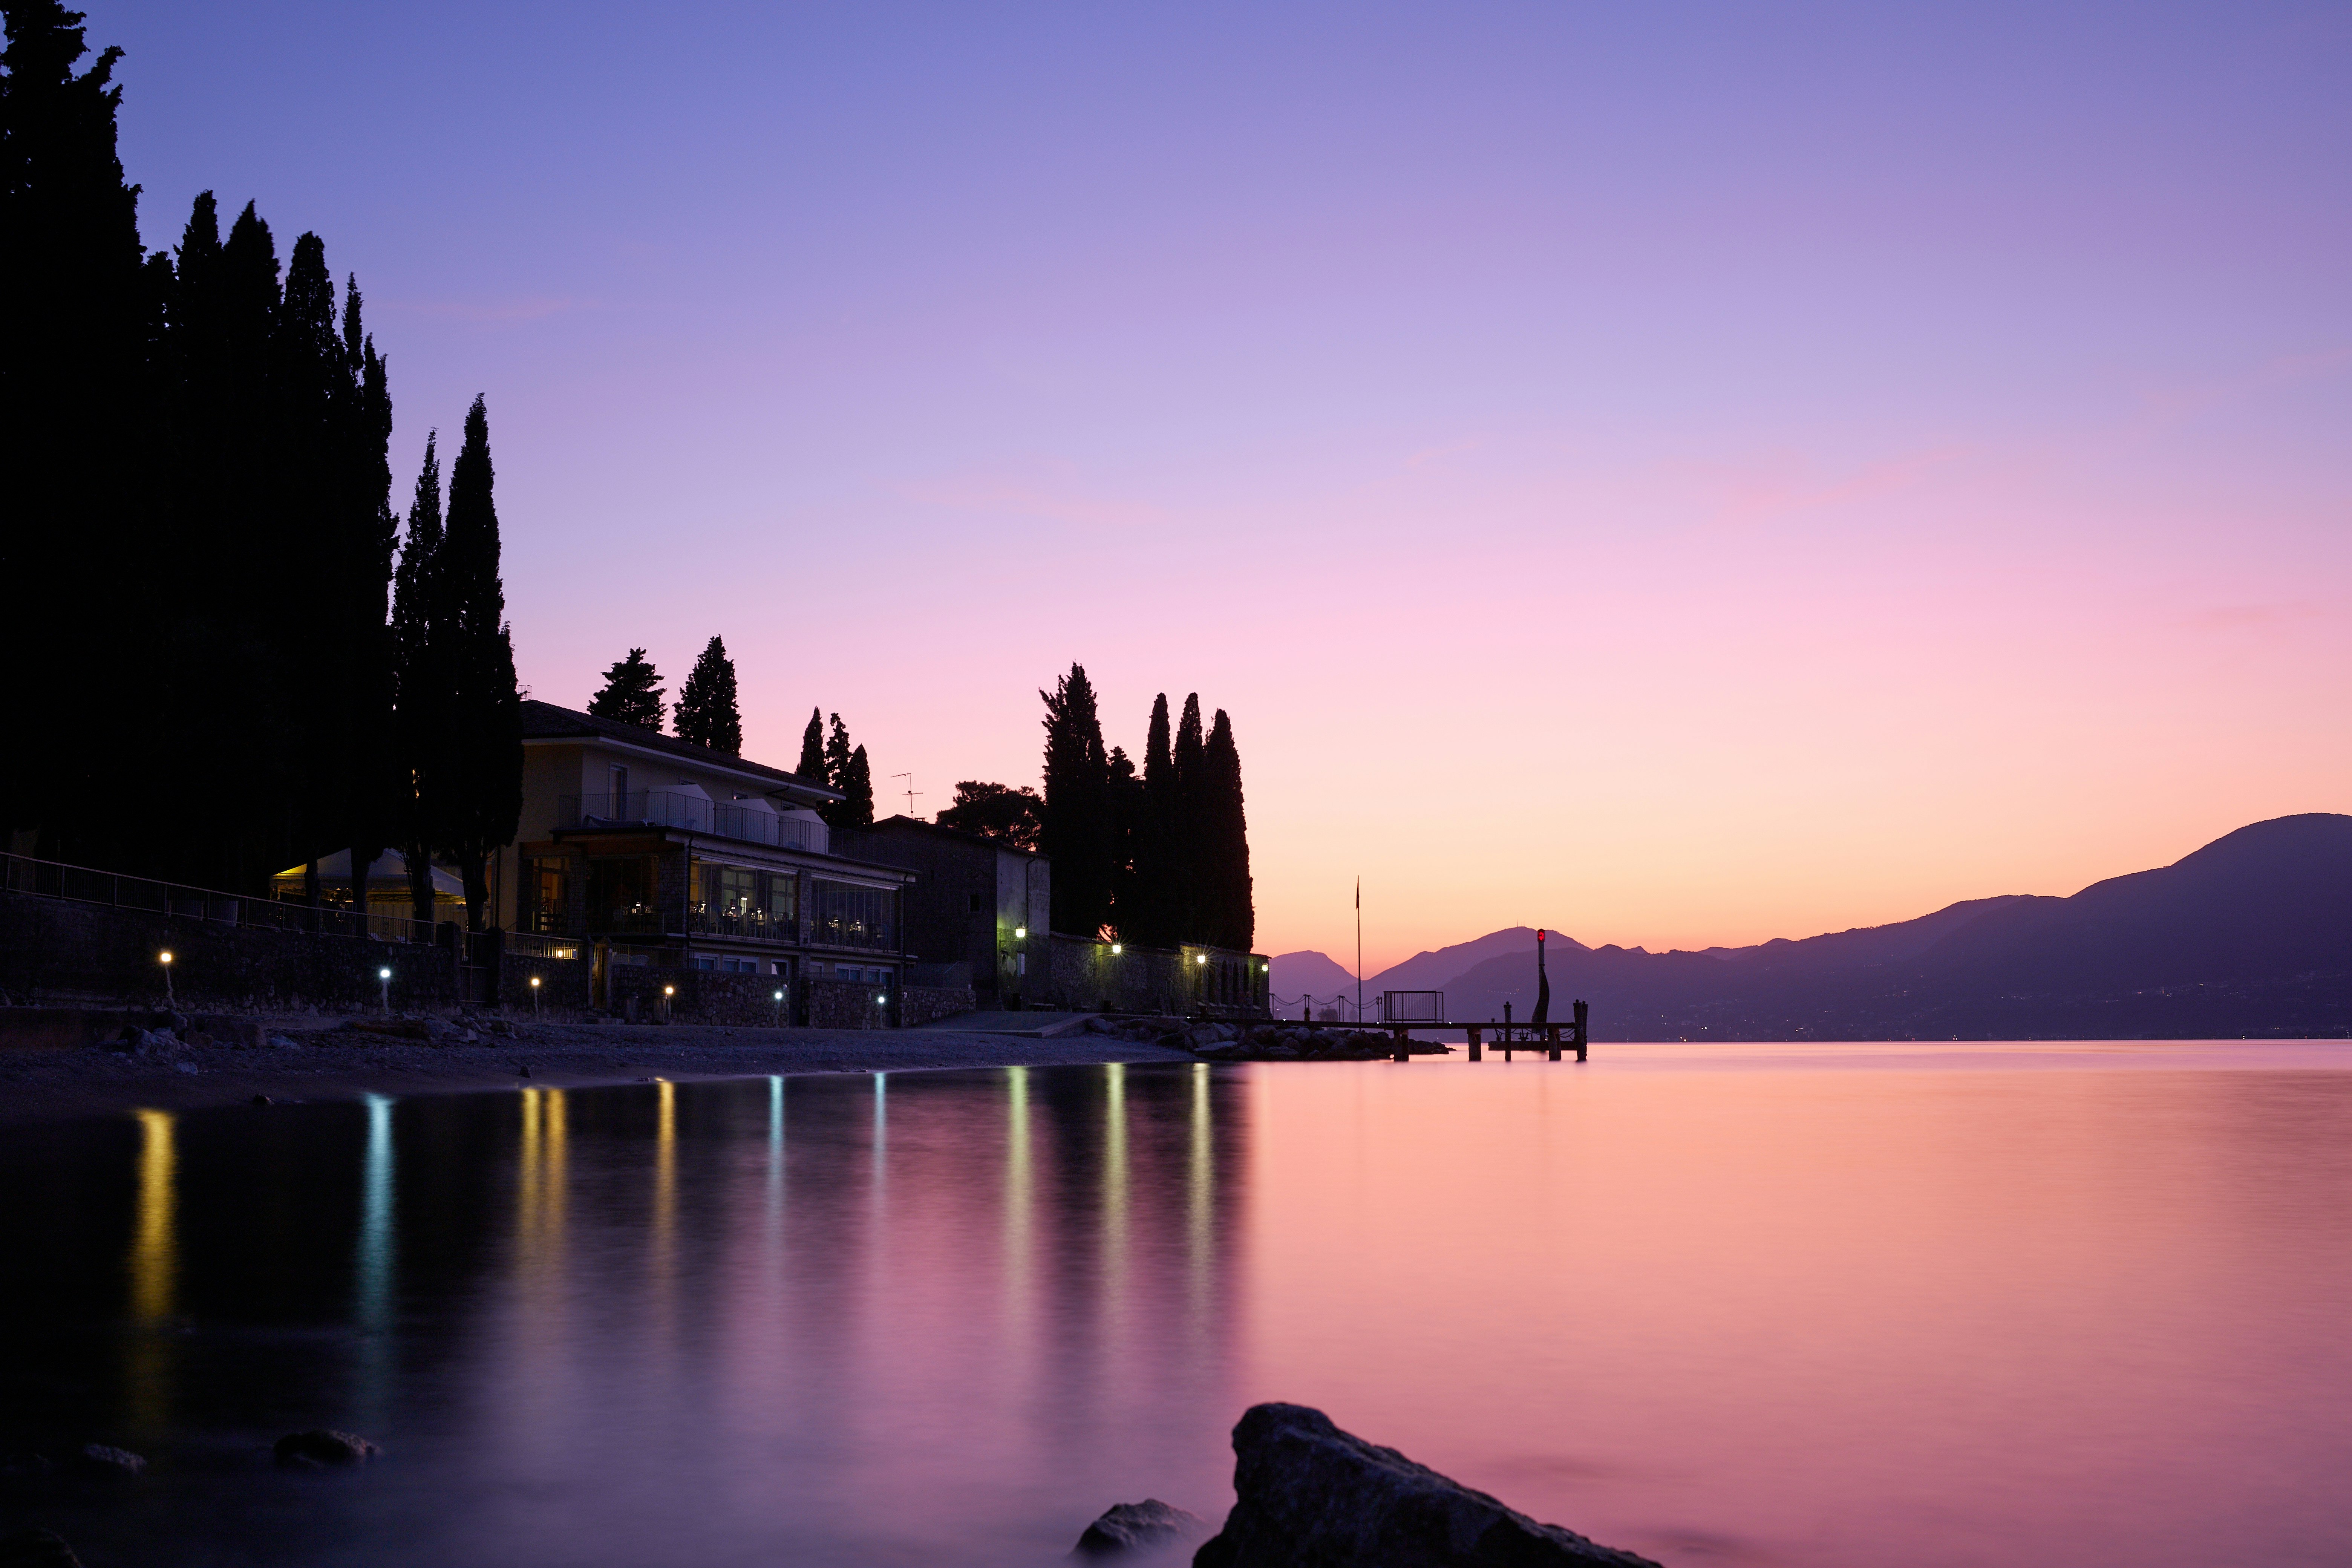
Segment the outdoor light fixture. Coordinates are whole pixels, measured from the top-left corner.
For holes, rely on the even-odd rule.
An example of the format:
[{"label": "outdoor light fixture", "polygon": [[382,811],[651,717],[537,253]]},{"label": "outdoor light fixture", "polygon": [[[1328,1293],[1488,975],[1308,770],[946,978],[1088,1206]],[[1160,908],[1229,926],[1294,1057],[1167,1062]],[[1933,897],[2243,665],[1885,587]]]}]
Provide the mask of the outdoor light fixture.
[{"label": "outdoor light fixture", "polygon": [[159,962],[166,967],[173,962],[173,955],[168,949],[159,952]]},{"label": "outdoor light fixture", "polygon": [[[393,972],[389,966],[380,967],[379,973],[379,980],[387,981],[392,977]],[[536,984],[538,981],[534,979],[532,984]]]},{"label": "outdoor light fixture", "polygon": [[887,994],[877,994],[876,1001],[877,1005],[887,1005]]},{"label": "outdoor light fixture", "polygon": [[1123,945],[1115,942],[1110,947],[1111,953],[1116,956],[1123,953]]},{"label": "outdoor light fixture", "polygon": [[389,1002],[389,984],[393,974],[393,969],[388,965],[379,967],[378,974],[380,988],[380,1003],[383,1013],[388,1017],[390,1012]]},{"label": "outdoor light fixture", "polygon": [[167,1003],[173,999],[171,966],[173,960],[173,953],[169,950],[162,950],[158,955],[165,984]]},{"label": "outdoor light fixture", "polygon": [[1205,965],[1209,960],[1209,956],[1204,953],[1196,956],[1196,963]]},{"label": "outdoor light fixture", "polygon": [[675,993],[675,985],[665,984],[664,993],[665,997],[674,996]]},{"label": "outdoor light fixture", "polygon": [[1025,940],[1027,932],[1025,926],[1017,926],[1014,933],[1017,940]]},{"label": "outdoor light fixture", "polygon": [[784,992],[779,988],[772,993],[772,999],[780,1003],[784,997]]}]

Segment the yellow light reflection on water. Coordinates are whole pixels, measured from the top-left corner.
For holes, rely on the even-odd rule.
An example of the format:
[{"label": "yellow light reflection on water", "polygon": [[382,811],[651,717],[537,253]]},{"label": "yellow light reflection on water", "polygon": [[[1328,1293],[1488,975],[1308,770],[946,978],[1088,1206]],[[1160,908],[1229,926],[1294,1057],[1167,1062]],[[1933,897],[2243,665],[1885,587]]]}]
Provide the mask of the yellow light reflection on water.
[{"label": "yellow light reflection on water", "polygon": [[170,1317],[173,1308],[176,1279],[174,1117],[162,1110],[142,1110],[136,1112],[143,1134],[138,1169],[137,1220],[131,1256],[131,1316],[142,1324],[156,1324]]}]

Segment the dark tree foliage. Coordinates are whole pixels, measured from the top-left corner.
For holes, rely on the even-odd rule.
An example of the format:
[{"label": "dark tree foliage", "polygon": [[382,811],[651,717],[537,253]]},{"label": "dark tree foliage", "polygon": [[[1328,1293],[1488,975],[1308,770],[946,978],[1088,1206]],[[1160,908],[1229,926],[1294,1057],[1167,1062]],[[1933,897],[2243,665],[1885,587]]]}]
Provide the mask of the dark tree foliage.
[{"label": "dark tree foliage", "polygon": [[1170,802],[1167,827],[1168,854],[1164,872],[1163,892],[1177,941],[1197,942],[1202,940],[1202,860],[1205,835],[1202,789],[1205,781],[1202,763],[1203,734],[1198,694],[1187,694],[1171,750]]},{"label": "dark tree foliage", "polygon": [[[821,807],[819,814],[834,827],[866,827],[874,822],[874,797],[870,765],[864,746],[852,744],[845,723],[836,712],[830,716],[830,731],[823,744],[820,772],[813,774],[844,795],[844,801]],[[801,772],[808,775],[806,736]]]},{"label": "dark tree foliage", "polygon": [[614,663],[604,673],[604,685],[591,698],[586,710],[593,715],[659,731],[667,707],[661,679],[643,647],[632,647],[625,658]]},{"label": "dark tree foliage", "polygon": [[872,775],[866,748],[861,743],[853,749],[835,786],[846,796],[839,809],[841,826],[866,827],[874,824],[875,814]]},{"label": "dark tree foliage", "polygon": [[391,836],[404,857],[415,920],[433,921],[432,847],[443,836],[430,811],[444,791],[440,771],[449,718],[449,677],[441,665],[446,654],[446,628],[436,570],[444,527],[437,432],[431,432],[415,489],[394,581],[391,632],[394,652],[394,805]]},{"label": "dark tree foliage", "polygon": [[1124,938],[1129,916],[1137,906],[1137,847],[1144,837],[1148,814],[1144,789],[1134,764],[1122,747],[1112,746],[1108,756],[1106,805],[1110,825],[1110,925]]},{"label": "dark tree foliage", "polygon": [[934,819],[940,825],[994,840],[1022,850],[1035,851],[1042,824],[1042,802],[1034,791],[1025,787],[1015,789],[998,783],[962,780],[956,784],[953,804],[939,812]]},{"label": "dark tree foliage", "polygon": [[1109,921],[1111,914],[1112,822],[1110,817],[1107,759],[1095,693],[1083,667],[1075,663],[1052,692],[1038,693],[1046,707],[1041,848],[1052,860],[1052,922],[1055,930],[1090,937]]},{"label": "dark tree foliage", "polygon": [[824,745],[824,734],[820,710],[813,709],[811,718],[804,731],[800,756],[794,771],[802,777],[817,782],[826,782],[829,776],[826,769]]},{"label": "dark tree foliage", "polygon": [[1230,721],[1223,709],[1216,711],[1201,755],[1198,940],[1246,952],[1252,946],[1255,931],[1254,904],[1240,763]]},{"label": "dark tree foliage", "polygon": [[741,754],[741,726],[738,710],[736,671],[720,637],[714,635],[691,670],[676,704],[674,719],[677,738],[732,755]]},{"label": "dark tree foliage", "polygon": [[499,569],[500,549],[485,400],[478,395],[466,418],[463,442],[450,472],[448,507],[438,574],[445,587],[449,623],[451,721],[447,752],[450,789],[436,816],[442,824],[441,849],[455,860],[463,878],[469,929],[482,929],[488,854],[512,840],[520,817],[522,758],[520,702]]},{"label": "dark tree foliage", "polygon": [[1143,944],[1171,947],[1181,940],[1171,893],[1175,796],[1170,711],[1165,693],[1155,697],[1149,721],[1140,785],[1140,816],[1130,832],[1131,873],[1122,909],[1115,910],[1115,920],[1126,940]]},{"label": "dark tree foliage", "polygon": [[117,153],[115,118],[121,93],[110,77],[122,51],[110,47],[78,72],[87,50],[81,16],[47,0],[14,0],[0,6],[6,37],[0,78],[0,460],[10,499],[0,533],[0,578],[10,598],[0,626],[0,658],[17,674],[0,700],[13,754],[0,775],[0,808],[7,826],[36,826],[47,851],[114,859],[152,849],[153,810],[138,803],[150,783],[120,763],[119,737],[152,730],[162,695],[140,678],[160,649],[152,637],[161,577],[147,574],[139,552],[157,542],[152,522],[126,539],[119,530],[149,515],[152,455],[122,436],[150,424],[152,385],[146,363],[160,310],[135,224],[138,187],[126,184]]}]

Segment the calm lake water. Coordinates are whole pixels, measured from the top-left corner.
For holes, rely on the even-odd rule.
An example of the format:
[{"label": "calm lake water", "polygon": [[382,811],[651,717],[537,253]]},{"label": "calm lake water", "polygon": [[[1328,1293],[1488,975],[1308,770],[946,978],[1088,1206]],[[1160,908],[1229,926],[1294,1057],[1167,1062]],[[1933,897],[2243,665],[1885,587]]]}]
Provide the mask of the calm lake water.
[{"label": "calm lake water", "polygon": [[[1015,1069],[543,1090],[133,1117],[9,1134],[0,1151],[0,1234],[10,1266],[0,1352],[0,1439],[17,1449],[101,1439],[149,1455],[151,1474],[117,1500],[0,1504],[66,1531],[94,1564],[471,1564],[1045,1563],[1107,1504],[1153,1494],[1216,1518],[1231,1501],[1229,1426],[1249,1402],[1293,1399],[1538,1515],[1675,1564],[2294,1564],[2352,1559],[2352,1045],[1598,1047],[1590,1064],[1440,1062]],[[291,1476],[267,1465],[268,1440],[312,1424],[362,1431],[388,1451],[364,1473]]]}]

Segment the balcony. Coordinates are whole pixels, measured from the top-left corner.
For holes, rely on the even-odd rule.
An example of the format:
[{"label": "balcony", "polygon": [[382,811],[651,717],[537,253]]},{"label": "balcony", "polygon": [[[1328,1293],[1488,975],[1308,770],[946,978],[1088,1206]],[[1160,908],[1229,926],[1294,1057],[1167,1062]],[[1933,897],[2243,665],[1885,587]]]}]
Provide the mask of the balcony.
[{"label": "balcony", "polygon": [[667,827],[765,846],[823,854],[828,851],[828,834],[824,823],[781,814],[765,801],[721,803],[698,791],[648,791],[559,796],[557,828]]}]

